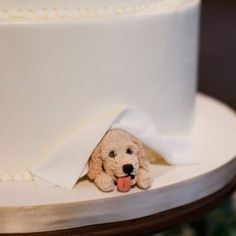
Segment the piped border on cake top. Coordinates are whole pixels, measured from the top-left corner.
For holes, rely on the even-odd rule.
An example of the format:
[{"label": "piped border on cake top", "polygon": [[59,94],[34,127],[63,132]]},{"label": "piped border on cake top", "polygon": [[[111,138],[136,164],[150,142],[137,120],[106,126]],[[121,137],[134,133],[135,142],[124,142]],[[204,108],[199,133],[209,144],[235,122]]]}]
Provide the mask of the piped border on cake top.
[{"label": "piped border on cake top", "polygon": [[164,12],[176,9],[180,7],[188,7],[188,6],[199,2],[201,0],[166,0],[162,1],[152,0],[148,0],[144,1],[139,1],[139,3],[134,4],[130,4],[124,5],[118,4],[110,6],[109,5],[105,6],[79,6],[81,5],[73,6],[69,5],[59,6],[51,6],[43,5],[40,7],[31,6],[23,7],[19,6],[9,7],[0,6],[0,22],[11,21],[15,22],[15,21],[38,20],[44,20],[71,19],[85,17],[107,16],[120,15],[131,15],[148,14],[156,12]]}]

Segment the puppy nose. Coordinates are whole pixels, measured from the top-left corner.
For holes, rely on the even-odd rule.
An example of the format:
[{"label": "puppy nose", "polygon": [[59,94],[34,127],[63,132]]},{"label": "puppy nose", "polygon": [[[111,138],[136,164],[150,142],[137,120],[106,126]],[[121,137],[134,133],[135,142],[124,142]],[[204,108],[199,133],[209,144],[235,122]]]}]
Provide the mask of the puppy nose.
[{"label": "puppy nose", "polygon": [[123,165],[122,169],[123,167],[123,172],[126,174],[131,174],[133,172],[134,168],[132,164],[127,164]]}]

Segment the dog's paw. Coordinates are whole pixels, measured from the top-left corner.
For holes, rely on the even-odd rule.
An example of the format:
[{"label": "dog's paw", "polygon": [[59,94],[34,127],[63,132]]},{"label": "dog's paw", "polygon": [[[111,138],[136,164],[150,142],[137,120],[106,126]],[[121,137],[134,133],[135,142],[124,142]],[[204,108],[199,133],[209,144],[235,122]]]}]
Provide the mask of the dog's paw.
[{"label": "dog's paw", "polygon": [[151,177],[149,172],[143,169],[140,169],[138,174],[137,185],[139,188],[143,189],[147,189],[151,187],[152,183],[153,182],[152,177]]},{"label": "dog's paw", "polygon": [[107,174],[105,173],[101,173],[103,174],[98,175],[95,179],[94,181],[98,188],[103,191],[106,192],[110,192],[114,190],[114,182],[112,178]]}]

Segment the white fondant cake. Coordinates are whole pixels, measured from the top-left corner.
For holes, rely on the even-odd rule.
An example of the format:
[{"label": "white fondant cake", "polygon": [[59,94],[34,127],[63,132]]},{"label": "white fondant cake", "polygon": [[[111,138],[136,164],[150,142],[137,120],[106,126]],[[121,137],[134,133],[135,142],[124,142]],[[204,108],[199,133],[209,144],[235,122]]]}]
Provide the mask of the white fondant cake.
[{"label": "white fondant cake", "polygon": [[0,120],[0,180],[14,180],[18,181],[31,180],[29,170],[43,158],[55,145],[63,140],[76,129],[95,117],[124,105],[137,108],[149,114],[155,122],[162,134],[170,136],[186,136],[192,131],[196,81],[198,30],[199,0],[93,0],[89,1],[83,0],[0,0],[0,105],[1,109]]}]

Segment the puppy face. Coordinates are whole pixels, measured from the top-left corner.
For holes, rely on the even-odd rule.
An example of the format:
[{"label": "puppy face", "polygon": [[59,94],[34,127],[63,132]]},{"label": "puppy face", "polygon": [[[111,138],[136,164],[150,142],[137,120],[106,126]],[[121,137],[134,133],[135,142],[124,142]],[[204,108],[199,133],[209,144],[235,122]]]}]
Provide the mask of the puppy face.
[{"label": "puppy face", "polygon": [[102,141],[100,145],[101,155],[103,167],[106,173],[110,175],[116,183],[118,178],[126,176],[131,176],[131,180],[132,180],[131,184],[134,185],[137,180],[137,174],[139,167],[139,154],[140,150],[137,144],[132,136],[125,132],[120,130],[110,130],[105,136]]}]

